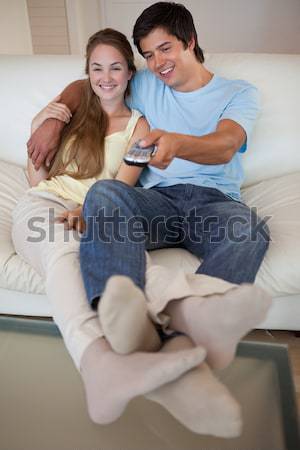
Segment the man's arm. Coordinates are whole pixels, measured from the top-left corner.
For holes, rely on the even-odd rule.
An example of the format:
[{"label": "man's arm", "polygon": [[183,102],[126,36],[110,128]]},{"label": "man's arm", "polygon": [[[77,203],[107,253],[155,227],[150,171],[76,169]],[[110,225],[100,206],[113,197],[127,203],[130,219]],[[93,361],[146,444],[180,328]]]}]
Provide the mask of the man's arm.
[{"label": "man's arm", "polygon": [[[48,167],[58,148],[59,143],[62,130],[66,124],[58,119],[47,119],[32,135],[27,143],[28,155],[32,162],[37,171],[45,161],[47,167]],[[66,87],[60,97],[60,101],[68,106],[72,114],[75,112],[79,105],[85,80],[77,80]]]},{"label": "man's arm", "polygon": [[229,162],[233,156],[241,147],[246,139],[246,133],[242,127],[235,121],[228,119],[222,119],[218,124],[215,132],[199,137],[176,133],[169,133],[163,130],[152,130],[143,140],[144,146],[154,144],[159,148],[149,164],[161,169],[165,169],[175,157],[180,158],[202,164],[223,164]]}]

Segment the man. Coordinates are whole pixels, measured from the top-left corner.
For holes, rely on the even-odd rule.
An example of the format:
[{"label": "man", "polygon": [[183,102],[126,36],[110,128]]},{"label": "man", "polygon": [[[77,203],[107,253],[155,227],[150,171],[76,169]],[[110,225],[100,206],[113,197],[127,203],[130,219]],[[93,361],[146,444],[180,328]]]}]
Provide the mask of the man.
[{"label": "man", "polygon": [[[120,207],[120,214],[127,224],[135,215],[143,219],[139,229],[146,233],[146,248],[150,249],[180,245],[204,260],[196,272],[221,278],[234,283],[253,282],[268,246],[268,233],[254,233],[258,220],[254,212],[240,201],[240,186],[243,176],[241,159],[258,111],[256,89],[247,82],[227,80],[211,73],[203,65],[203,54],[198,45],[197,36],[191,15],[182,5],[161,2],[148,7],[138,19],[133,30],[134,43],[147,62],[148,69],[138,73],[133,81],[131,106],[143,112],[153,130],[144,140],[143,145],[156,144],[157,152],[141,175],[141,188],[131,188],[113,181],[106,181],[95,184],[87,196],[84,211],[86,217],[99,215],[99,198],[108,218]],[[91,234],[98,231],[91,227],[87,232],[88,242],[80,247],[82,261],[87,260],[95,248],[105,261],[105,265],[99,264],[90,273],[86,264],[81,264],[87,291],[90,299],[99,298],[107,280],[111,275],[118,274],[129,276],[137,286],[144,288],[145,259],[145,243],[130,239],[118,243],[114,238],[108,246],[100,240],[91,242]],[[131,234],[127,226],[115,222],[115,226],[123,226],[123,235]],[[96,277],[97,285],[92,282]]]},{"label": "man", "polygon": [[[195,273],[215,277],[237,284],[253,283],[269,243],[268,231],[261,226],[256,230],[259,221],[255,213],[240,201],[240,186],[243,176],[241,161],[258,110],[256,89],[247,82],[227,80],[211,73],[203,65],[204,60],[191,14],[180,4],[159,2],[146,9],[137,20],[133,30],[134,43],[146,60],[148,68],[138,73],[131,84],[132,94],[130,106],[140,110],[149,122],[152,130],[143,140],[143,146],[155,144],[158,149],[140,178],[141,187],[131,187],[114,180],[106,180],[95,183],[87,194],[83,210],[86,227],[80,250],[81,267],[88,299],[94,308],[107,297],[112,304],[121,292],[123,298],[126,285],[121,279],[120,287],[109,285],[110,296],[105,289],[109,279],[118,282],[118,274],[131,280],[135,286],[145,291],[146,249],[181,246],[204,260]],[[186,289],[179,284],[179,274],[174,274],[174,279],[163,279],[159,269],[152,276],[151,288],[146,288],[147,295],[155,306],[153,315],[163,312],[171,329],[184,333],[195,343],[203,345],[207,351],[207,360],[212,368],[225,367],[232,359],[236,344],[242,335],[262,320],[269,306],[269,298],[259,291],[247,286],[236,288],[221,286],[218,294],[201,303],[188,283]],[[52,128],[62,129],[62,124],[52,121],[29,140],[29,153],[38,166],[47,156],[39,151],[39,139],[40,135],[47,142],[48,160],[53,156],[59,135]],[[80,81],[61,97],[72,111],[77,107],[73,89],[80,91]],[[173,294],[164,294],[172,286]],[[223,316],[232,318],[223,324]],[[203,277],[204,284],[211,277]],[[207,294],[212,294],[214,290],[208,289]],[[130,309],[130,301],[125,305]]]}]

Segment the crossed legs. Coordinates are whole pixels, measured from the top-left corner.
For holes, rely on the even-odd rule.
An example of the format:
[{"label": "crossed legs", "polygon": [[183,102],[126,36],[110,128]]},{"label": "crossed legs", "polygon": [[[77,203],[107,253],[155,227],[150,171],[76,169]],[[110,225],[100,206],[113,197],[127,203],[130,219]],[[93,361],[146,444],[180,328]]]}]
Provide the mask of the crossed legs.
[{"label": "crossed legs", "polygon": [[[239,408],[224,387],[219,385],[206,364],[198,367],[205,357],[206,351],[201,348],[190,348],[204,337],[196,335],[196,324],[189,329],[185,328],[188,321],[185,316],[195,302],[192,289],[189,296],[183,295],[176,301],[176,295],[172,295],[170,307],[166,306],[162,312],[170,315],[169,325],[191,336],[194,343],[182,337],[173,338],[156,353],[146,353],[142,350],[157,350],[160,344],[148,321],[148,334],[152,340],[150,344],[146,338],[142,344],[141,351],[126,355],[120,355],[113,351],[110,345],[103,337],[103,331],[93,312],[87,304],[79,274],[78,248],[73,240],[71,246],[62,245],[58,241],[47,247],[46,242],[39,243],[35,248],[22,248],[24,241],[21,223],[26,226],[26,215],[20,214],[20,222],[16,224],[17,234],[22,235],[21,241],[16,239],[15,243],[20,245],[19,251],[41,274],[46,273],[47,293],[54,307],[56,320],[61,330],[68,348],[72,351],[88,330],[87,339],[80,348],[80,354],[72,355],[81,372],[86,392],[89,410],[92,418],[99,423],[108,423],[120,416],[129,400],[137,395],[143,394],[163,405],[176,417],[194,431],[205,432],[222,436],[237,435],[240,425]],[[209,401],[212,411],[222,410],[227,412],[228,422],[221,420],[225,427],[211,428],[197,407],[202,398],[202,405]],[[191,408],[183,408],[184,398],[178,399],[178,390],[176,383],[191,393],[186,398]],[[229,345],[234,348],[239,337],[251,324],[247,323],[235,336],[228,338]],[[210,338],[204,342],[210,354],[214,354],[214,346]],[[64,277],[62,286],[57,281],[67,268],[69,282]],[[204,396],[203,384],[211,385],[209,398]],[[201,396],[193,406],[193,393],[198,389]],[[79,281],[79,289],[74,291],[73,281]],[[221,409],[217,399],[227,400]],[[83,302],[73,301],[79,294]],[[32,198],[27,207],[32,211]],[[233,356],[231,351],[225,363]],[[191,420],[193,415],[199,419],[195,421]],[[241,318],[237,313],[234,320]],[[216,396],[212,395],[215,386]],[[207,313],[206,319],[213,314]],[[82,334],[75,332],[79,328]],[[63,317],[66,312],[68,317]],[[148,348],[142,348],[149,344]],[[110,389],[104,389],[108,385]],[[68,303],[71,299],[73,303]]]},{"label": "crossed legs", "polygon": [[[203,362],[174,381],[165,384],[145,394],[147,398],[161,404],[176,418],[188,428],[195,432],[223,437],[234,437],[240,434],[242,425],[240,407],[225,386],[220,383],[214,375],[210,368],[224,368],[232,361],[238,340],[264,318],[270,304],[270,298],[261,289],[248,285],[237,287],[230,286],[226,293],[201,297],[188,297],[168,302],[164,312],[170,315],[169,326],[186,334],[171,338],[161,348],[160,353],[176,352],[181,348],[190,348],[199,343],[207,350],[207,363]],[[143,293],[129,278],[122,276],[113,276],[109,280],[98,307],[99,318],[105,332],[106,338],[116,352],[129,353],[133,350],[154,350],[158,347],[156,330],[149,317],[148,308],[151,299],[147,301]],[[194,274],[193,285],[197,294],[196,283],[200,282],[197,290],[201,290],[201,277]],[[174,282],[174,296],[183,294],[183,290],[178,291]],[[168,272],[164,268],[155,266],[161,272]],[[136,328],[139,333],[133,333]],[[163,289],[162,283],[159,288]]]}]

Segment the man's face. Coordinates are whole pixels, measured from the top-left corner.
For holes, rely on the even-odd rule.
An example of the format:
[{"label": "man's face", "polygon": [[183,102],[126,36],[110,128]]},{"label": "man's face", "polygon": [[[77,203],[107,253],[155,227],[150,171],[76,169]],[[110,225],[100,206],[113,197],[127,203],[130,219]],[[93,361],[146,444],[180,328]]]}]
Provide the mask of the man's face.
[{"label": "man's face", "polygon": [[178,40],[176,36],[170,34],[162,28],[156,28],[140,41],[140,46],[147,63],[148,69],[152,72],[167,85],[179,91],[185,91],[185,87],[191,76],[196,60],[194,52],[194,42],[192,41],[186,49],[185,49],[182,41]]}]

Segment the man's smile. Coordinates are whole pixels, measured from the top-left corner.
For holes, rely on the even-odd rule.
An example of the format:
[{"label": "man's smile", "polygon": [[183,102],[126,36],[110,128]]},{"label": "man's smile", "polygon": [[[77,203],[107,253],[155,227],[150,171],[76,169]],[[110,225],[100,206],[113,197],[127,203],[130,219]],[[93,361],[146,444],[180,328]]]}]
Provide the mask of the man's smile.
[{"label": "man's smile", "polygon": [[175,66],[174,65],[169,67],[162,69],[164,70],[159,71],[160,76],[163,78],[169,78],[172,74],[174,70]]}]

